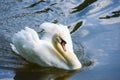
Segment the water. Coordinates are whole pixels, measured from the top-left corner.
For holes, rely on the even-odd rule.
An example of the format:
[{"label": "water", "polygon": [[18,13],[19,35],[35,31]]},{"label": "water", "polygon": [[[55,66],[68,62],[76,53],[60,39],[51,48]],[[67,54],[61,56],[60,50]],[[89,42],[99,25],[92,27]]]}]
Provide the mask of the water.
[{"label": "water", "polygon": [[[120,32],[120,8],[119,3],[120,5],[120,0],[66,0],[0,0],[0,80],[55,80],[53,79],[60,80],[119,80],[120,78],[120,62],[119,64],[120,58],[120,36],[119,38]],[[76,54],[80,59],[82,62],[84,66],[80,71],[66,71],[50,68],[43,68],[31,63],[29,63],[19,56],[15,55],[12,51],[9,44],[11,42],[11,38],[14,33],[22,29],[26,26],[28,26],[36,30],[37,31],[39,31],[39,25],[45,21],[49,22],[60,23],[68,26],[71,32],[72,40],[73,38],[74,49],[76,53]]]}]

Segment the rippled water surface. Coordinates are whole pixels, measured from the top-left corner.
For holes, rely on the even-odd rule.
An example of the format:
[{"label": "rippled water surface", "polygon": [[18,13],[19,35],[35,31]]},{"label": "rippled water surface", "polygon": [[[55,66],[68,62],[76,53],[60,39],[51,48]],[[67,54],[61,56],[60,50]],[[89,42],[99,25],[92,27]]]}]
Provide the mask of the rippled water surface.
[{"label": "rippled water surface", "polygon": [[[120,0],[0,0],[0,80],[120,80],[120,36]],[[11,42],[11,38],[15,32],[17,32],[22,29],[26,26],[28,26],[34,29],[38,32],[39,30],[39,25],[44,22],[50,22],[63,24],[68,26],[71,32],[75,52],[81,61],[83,65],[82,69],[78,71],[68,71],[60,70],[53,68],[44,68],[28,62],[19,56],[14,54],[14,53],[11,49],[9,43]]]}]

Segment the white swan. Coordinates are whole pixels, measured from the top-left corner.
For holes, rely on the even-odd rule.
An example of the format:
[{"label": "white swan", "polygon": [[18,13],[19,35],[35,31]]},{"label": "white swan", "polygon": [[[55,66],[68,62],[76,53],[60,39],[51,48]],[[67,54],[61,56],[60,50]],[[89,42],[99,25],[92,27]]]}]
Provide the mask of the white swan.
[{"label": "white swan", "polygon": [[11,44],[12,50],[24,58],[29,61],[37,64],[41,66],[50,67],[54,67],[68,70],[72,70],[79,69],[81,68],[81,64],[77,57],[76,56],[73,51],[73,48],[70,33],[67,27],[68,26],[64,26],[60,24],[46,23],[48,22],[41,24],[40,28],[43,29],[44,29],[45,33],[41,39],[39,39],[39,37],[36,31],[30,28],[26,27],[25,30],[22,30],[14,34],[14,36],[12,38],[12,43],[14,44]]}]

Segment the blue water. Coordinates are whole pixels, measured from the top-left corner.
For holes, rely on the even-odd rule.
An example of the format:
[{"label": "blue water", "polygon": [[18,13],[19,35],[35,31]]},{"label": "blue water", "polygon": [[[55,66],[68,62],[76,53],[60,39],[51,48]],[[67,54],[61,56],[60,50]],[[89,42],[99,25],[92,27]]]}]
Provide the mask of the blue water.
[{"label": "blue water", "polygon": [[[120,36],[119,38],[120,32],[120,0],[73,0],[75,1],[69,0],[0,0],[0,80],[54,80],[56,77],[56,80],[120,80],[120,62],[119,64],[120,58]],[[69,26],[71,33],[73,29],[75,29],[72,34],[71,34],[76,54],[82,61],[82,62],[84,66],[81,70],[74,73],[75,72],[70,72],[66,71],[64,72],[60,70],[46,69],[35,67],[31,67],[31,65],[24,67],[29,64],[30,64],[23,59],[19,56],[15,55],[12,51],[9,44],[11,42],[11,38],[14,33],[22,29],[26,26],[28,26],[36,30],[37,31],[39,31],[39,25],[45,21],[49,22],[60,23]],[[91,60],[93,64],[89,65],[88,65]],[[83,58],[84,55],[84,60]]]}]

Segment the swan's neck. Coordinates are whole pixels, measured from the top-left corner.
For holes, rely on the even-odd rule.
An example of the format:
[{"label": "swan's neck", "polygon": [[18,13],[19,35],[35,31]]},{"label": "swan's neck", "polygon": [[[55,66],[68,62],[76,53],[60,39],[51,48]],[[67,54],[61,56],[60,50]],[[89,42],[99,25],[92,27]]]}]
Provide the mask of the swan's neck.
[{"label": "swan's neck", "polygon": [[54,37],[52,41],[54,48],[55,49],[57,50],[55,51],[59,52],[57,53],[63,57],[63,59],[64,63],[68,65],[69,67],[69,68],[73,69],[74,68],[80,68],[81,66],[81,64],[74,53],[67,50],[65,52],[61,46],[61,44],[59,44],[56,40],[55,42]]}]

